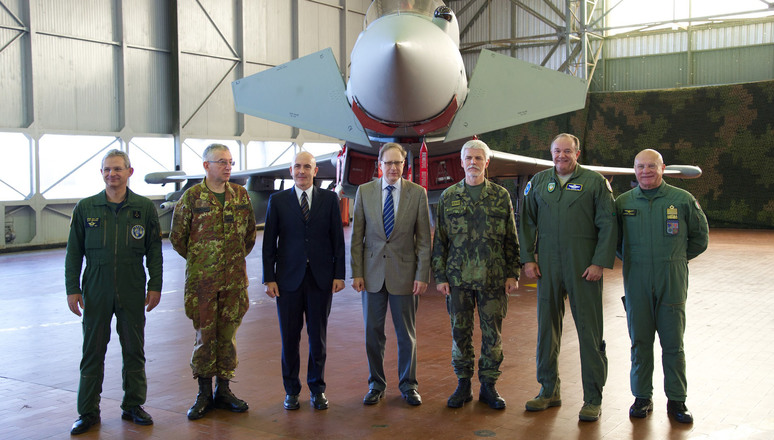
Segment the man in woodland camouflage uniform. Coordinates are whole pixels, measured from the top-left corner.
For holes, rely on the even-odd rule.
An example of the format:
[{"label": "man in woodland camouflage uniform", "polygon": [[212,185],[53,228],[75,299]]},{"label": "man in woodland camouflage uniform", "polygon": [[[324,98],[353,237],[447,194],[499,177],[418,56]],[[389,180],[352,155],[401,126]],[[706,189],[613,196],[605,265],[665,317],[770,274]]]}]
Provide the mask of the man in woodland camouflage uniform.
[{"label": "man in woodland camouflage uniform", "polygon": [[508,294],[517,291],[519,274],[519,248],[510,195],[506,189],[487,180],[485,172],[492,154],[487,145],[478,139],[464,143],[461,152],[462,165],[466,174],[465,179],[445,190],[437,203],[437,222],[433,246],[432,266],[438,290],[446,295],[447,308],[450,315],[453,339],[452,363],[459,385],[447,402],[448,407],[457,408],[472,400],[471,382],[475,358],[472,340],[474,320],[474,308],[478,305],[482,339],[478,373],[481,385],[479,399],[494,409],[505,409],[506,403],[494,387],[500,373],[499,367],[503,359],[501,331],[508,304]]},{"label": "man in woodland camouflage uniform", "polygon": [[[213,407],[239,412],[247,411],[249,404],[233,395],[228,386],[238,363],[236,351],[235,334],[249,305],[247,290],[246,257],[254,246],[256,235],[255,219],[249,196],[243,186],[228,182],[234,161],[227,147],[220,144],[212,144],[206,148],[203,154],[206,177],[204,181],[186,191],[175,208],[170,239],[175,250],[187,260],[184,303],[186,315],[193,321],[196,337],[191,363],[194,378],[199,380],[199,392],[195,402],[186,415],[192,420],[199,419]],[[216,389],[213,397],[212,377],[216,376]]]}]

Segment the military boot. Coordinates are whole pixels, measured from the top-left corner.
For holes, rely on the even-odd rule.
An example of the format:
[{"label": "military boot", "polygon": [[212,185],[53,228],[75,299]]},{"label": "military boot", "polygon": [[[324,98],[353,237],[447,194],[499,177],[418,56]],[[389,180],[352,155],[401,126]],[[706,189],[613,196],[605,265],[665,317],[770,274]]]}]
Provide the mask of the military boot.
[{"label": "military boot", "polygon": [[227,409],[233,412],[244,412],[248,410],[248,404],[244,401],[236,397],[229,388],[229,380],[218,377],[216,380],[216,386],[214,396],[214,406],[219,409]]},{"label": "military boot", "polygon": [[465,402],[470,402],[473,398],[471,387],[471,378],[458,378],[458,386],[454,392],[449,398],[447,402],[447,406],[451,408],[459,408],[463,406]]},{"label": "military boot", "polygon": [[480,401],[489,405],[491,409],[496,409],[500,410],[505,408],[506,404],[505,400],[501,397],[495,388],[495,384],[492,382],[485,382],[481,383],[479,399]]},{"label": "military boot", "polygon": [[194,405],[188,410],[187,414],[188,420],[196,420],[201,418],[209,411],[213,408],[213,403],[212,378],[198,377],[199,389]]}]

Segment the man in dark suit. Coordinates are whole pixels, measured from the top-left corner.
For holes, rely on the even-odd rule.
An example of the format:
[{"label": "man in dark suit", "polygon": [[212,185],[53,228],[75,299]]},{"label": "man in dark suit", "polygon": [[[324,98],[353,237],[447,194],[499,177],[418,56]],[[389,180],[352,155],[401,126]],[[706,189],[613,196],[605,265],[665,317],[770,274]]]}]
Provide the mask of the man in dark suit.
[{"label": "man in dark suit", "polygon": [[399,143],[387,143],[381,149],[379,159],[382,178],[359,186],[356,197],[351,242],[351,262],[354,290],[361,292],[365,327],[366,349],[369,366],[369,390],[363,400],[366,405],[376,404],[384,395],[386,382],[383,364],[385,345],[384,324],[388,303],[396,332],[398,348],[399,387],[402,396],[411,406],[423,403],[417,390],[415,318],[420,295],[425,292],[429,279],[431,241],[430,236],[429,211],[426,191],[420,186],[402,178],[406,152]]},{"label": "man in dark suit", "polygon": [[276,298],[282,342],[282,363],[283,383],[287,394],[284,403],[285,410],[299,409],[298,395],[301,389],[299,378],[300,359],[299,346],[302,327],[306,319],[309,348],[307,380],[314,408],[320,410],[328,409],[328,401],[325,395],[324,369],[326,358],[327,323],[332,301],[332,294],[343,289],[345,273],[345,253],[343,231],[338,199],[335,193],[315,187],[312,182],[318,171],[314,157],[309,152],[299,152],[290,171],[295,184],[293,188],[273,194],[269,201],[266,217],[263,241],[263,281],[268,297]]}]

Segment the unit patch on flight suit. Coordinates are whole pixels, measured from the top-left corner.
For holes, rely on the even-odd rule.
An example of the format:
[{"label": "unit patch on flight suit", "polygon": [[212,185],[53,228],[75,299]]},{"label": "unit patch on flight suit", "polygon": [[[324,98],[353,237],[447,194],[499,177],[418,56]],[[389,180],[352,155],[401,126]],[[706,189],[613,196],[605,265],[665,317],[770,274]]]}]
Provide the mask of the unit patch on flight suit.
[{"label": "unit patch on flight suit", "polygon": [[574,183],[570,183],[565,187],[569,190],[574,191],[582,191],[583,185],[581,184]]},{"label": "unit patch on flight suit", "polygon": [[100,226],[100,218],[98,217],[94,218],[90,217],[86,217],[86,227],[91,228],[96,228]]},{"label": "unit patch on flight suit", "polygon": [[671,205],[666,211],[666,233],[669,235],[678,235],[679,229],[678,210],[673,206],[675,205]]},{"label": "unit patch on flight suit", "polygon": [[547,191],[550,193],[554,191],[556,187],[556,183],[554,182],[550,182],[547,187]]},{"label": "unit patch on flight suit", "polygon": [[141,225],[136,225],[132,227],[131,232],[132,237],[139,240],[143,238],[145,234],[145,228]]}]

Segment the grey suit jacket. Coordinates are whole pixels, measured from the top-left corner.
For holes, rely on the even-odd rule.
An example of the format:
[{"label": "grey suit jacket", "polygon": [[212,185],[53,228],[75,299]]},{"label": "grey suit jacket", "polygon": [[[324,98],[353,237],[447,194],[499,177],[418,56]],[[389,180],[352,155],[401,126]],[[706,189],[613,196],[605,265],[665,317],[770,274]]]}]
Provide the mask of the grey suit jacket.
[{"label": "grey suit jacket", "polygon": [[399,203],[393,231],[388,240],[385,234],[382,213],[382,185],[381,178],[359,186],[356,194],[351,242],[351,266],[353,278],[364,277],[366,291],[377,292],[385,285],[389,293],[400,295],[412,295],[414,280],[425,282],[429,282],[431,251],[431,244],[428,201],[426,191],[418,185],[402,178]]}]

